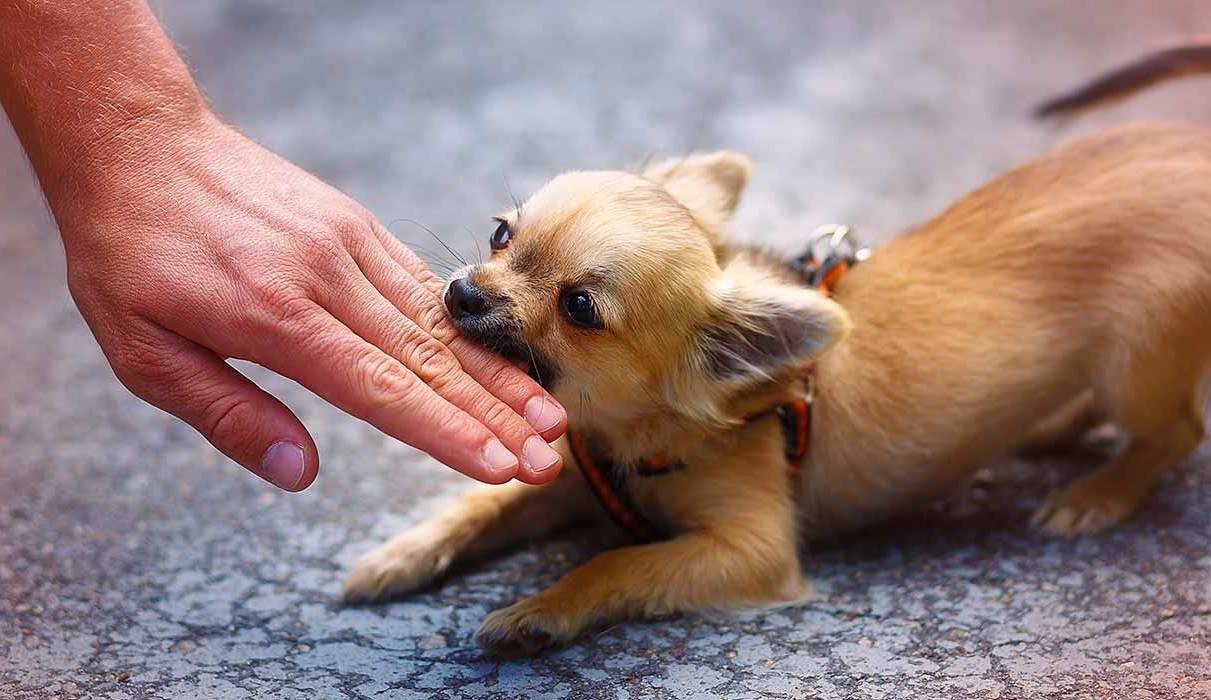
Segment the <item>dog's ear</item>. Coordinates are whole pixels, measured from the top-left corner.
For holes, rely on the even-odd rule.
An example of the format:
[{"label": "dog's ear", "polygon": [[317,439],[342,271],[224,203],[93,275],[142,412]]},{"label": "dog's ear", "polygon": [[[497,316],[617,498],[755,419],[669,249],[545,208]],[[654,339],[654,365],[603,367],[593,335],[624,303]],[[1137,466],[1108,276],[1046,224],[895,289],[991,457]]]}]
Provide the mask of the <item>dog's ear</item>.
[{"label": "dog's ear", "polygon": [[655,164],[643,170],[643,177],[662,186],[703,224],[713,230],[717,230],[730,219],[753,168],[750,159],[739,153],[728,151],[719,151],[715,153],[690,155],[682,158],[672,158]]},{"label": "dog's ear", "polygon": [[768,378],[779,370],[805,362],[825,351],[848,333],[851,323],[848,315],[841,306],[815,290],[788,282],[737,258],[723,270],[713,286],[711,308],[708,319],[701,330],[699,341],[700,355],[708,371],[719,380],[742,383]]}]

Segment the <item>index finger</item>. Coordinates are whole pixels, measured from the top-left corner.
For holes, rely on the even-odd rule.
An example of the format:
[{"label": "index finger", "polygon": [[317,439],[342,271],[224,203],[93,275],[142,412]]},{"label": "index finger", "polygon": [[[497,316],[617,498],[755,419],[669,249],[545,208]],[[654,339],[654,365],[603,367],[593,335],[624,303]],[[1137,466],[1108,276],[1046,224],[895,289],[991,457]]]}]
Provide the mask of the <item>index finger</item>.
[{"label": "index finger", "polygon": [[385,433],[419,449],[468,476],[489,483],[503,483],[516,476],[519,464],[517,457],[483,424],[439,395],[399,361],[357,335],[318,305],[297,313],[291,323],[279,325],[277,342],[287,346],[290,351],[283,352],[282,347],[260,348],[250,359],[303,385],[339,408],[369,423]]}]

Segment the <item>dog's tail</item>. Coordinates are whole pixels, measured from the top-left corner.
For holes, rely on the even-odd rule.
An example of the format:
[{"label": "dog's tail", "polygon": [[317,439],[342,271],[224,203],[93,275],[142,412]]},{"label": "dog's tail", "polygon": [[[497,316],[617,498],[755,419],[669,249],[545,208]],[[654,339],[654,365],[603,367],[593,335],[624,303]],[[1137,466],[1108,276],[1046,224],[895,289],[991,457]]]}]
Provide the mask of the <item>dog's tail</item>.
[{"label": "dog's tail", "polygon": [[1153,85],[1184,76],[1202,74],[1211,74],[1211,42],[1175,47],[1153,53],[1115,70],[1071,92],[1061,95],[1042,104],[1034,112],[1036,117],[1042,119],[1073,116],[1095,107],[1103,106],[1130,96]]}]

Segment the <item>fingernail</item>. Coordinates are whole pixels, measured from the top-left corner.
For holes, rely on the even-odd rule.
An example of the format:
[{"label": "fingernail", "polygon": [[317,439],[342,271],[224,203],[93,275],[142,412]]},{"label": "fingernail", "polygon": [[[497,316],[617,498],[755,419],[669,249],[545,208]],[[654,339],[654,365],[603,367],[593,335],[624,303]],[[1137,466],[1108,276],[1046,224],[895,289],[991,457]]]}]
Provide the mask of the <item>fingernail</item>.
[{"label": "fingernail", "polygon": [[524,418],[536,431],[543,432],[557,425],[560,419],[560,411],[554,400],[544,396],[535,396],[528,400],[524,409]]},{"label": "fingernail", "polygon": [[286,491],[295,489],[304,476],[305,468],[305,456],[304,449],[300,445],[285,441],[279,441],[272,444],[265,452],[261,461],[260,476]]},{"label": "fingernail", "polygon": [[516,456],[511,452],[497,439],[492,439],[486,445],[482,453],[483,465],[494,474],[515,470],[518,463]]},{"label": "fingernail", "polygon": [[540,472],[547,470],[559,461],[559,454],[552,448],[539,436],[532,436],[526,440],[523,446],[523,455],[527,464],[533,472]]}]

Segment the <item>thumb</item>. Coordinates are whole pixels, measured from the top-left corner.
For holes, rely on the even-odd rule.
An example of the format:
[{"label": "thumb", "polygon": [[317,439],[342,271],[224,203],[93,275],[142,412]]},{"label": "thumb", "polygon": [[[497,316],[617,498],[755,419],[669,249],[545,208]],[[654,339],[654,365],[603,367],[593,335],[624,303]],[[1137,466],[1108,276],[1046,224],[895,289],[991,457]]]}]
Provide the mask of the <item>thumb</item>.
[{"label": "thumb", "polygon": [[258,387],[212,352],[162,328],[153,328],[154,343],[144,346],[139,358],[132,358],[122,371],[115,369],[123,383],[140,398],[188,423],[222,453],[263,479],[287,491],[301,491],[311,484],[318,471],[318,454],[312,438],[297,417],[281,402]]}]

